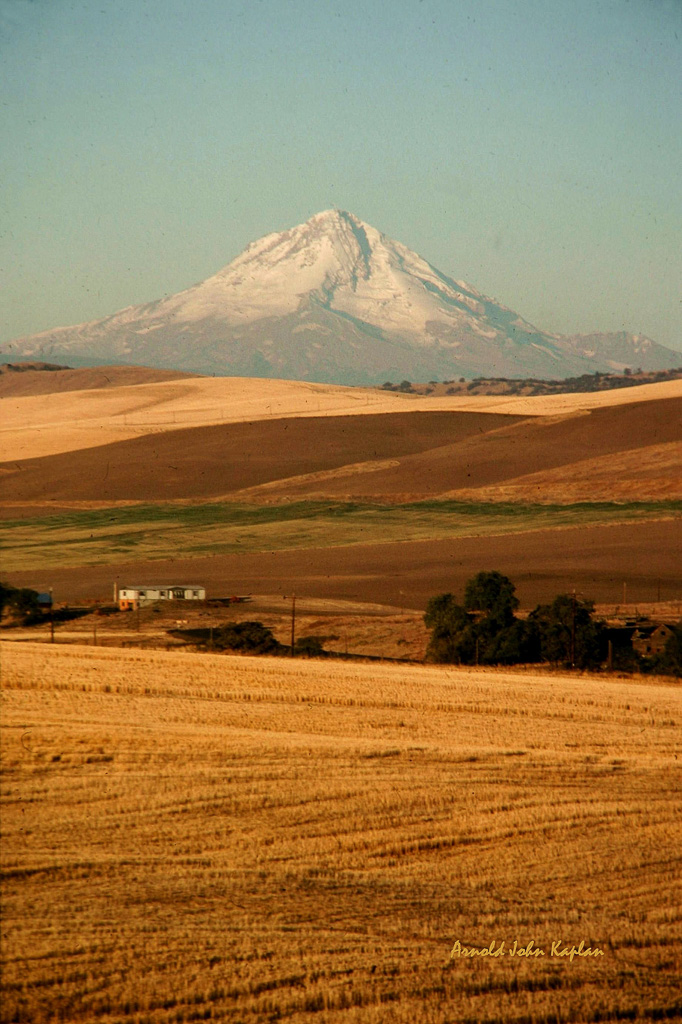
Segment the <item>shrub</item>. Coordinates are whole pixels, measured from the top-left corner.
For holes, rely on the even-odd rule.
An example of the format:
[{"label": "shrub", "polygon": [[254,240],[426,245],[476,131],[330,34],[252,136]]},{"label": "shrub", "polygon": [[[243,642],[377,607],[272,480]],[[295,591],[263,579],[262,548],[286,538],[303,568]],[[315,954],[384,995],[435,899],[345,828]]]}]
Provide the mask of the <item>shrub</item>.
[{"label": "shrub", "polygon": [[264,626],[261,622],[253,621],[244,621],[236,623],[230,623],[217,630],[214,635],[214,647],[218,649],[227,649],[261,654],[282,652],[284,648],[276,639],[270,629]]},{"label": "shrub", "polygon": [[464,605],[467,610],[472,611],[484,612],[488,620],[499,628],[511,625],[514,619],[514,611],[518,606],[519,602],[515,595],[515,586],[507,577],[496,571],[488,572],[484,571],[479,573],[467,583],[465,591]]},{"label": "shrub", "polygon": [[325,653],[323,646],[324,637],[314,636],[302,636],[295,641],[294,651],[296,655],[302,655],[310,657],[323,656]]},{"label": "shrub", "polygon": [[38,592],[28,588],[16,588],[0,583],[0,616],[8,611],[11,617],[25,624],[29,624],[37,619],[41,618],[40,607],[38,601]]}]

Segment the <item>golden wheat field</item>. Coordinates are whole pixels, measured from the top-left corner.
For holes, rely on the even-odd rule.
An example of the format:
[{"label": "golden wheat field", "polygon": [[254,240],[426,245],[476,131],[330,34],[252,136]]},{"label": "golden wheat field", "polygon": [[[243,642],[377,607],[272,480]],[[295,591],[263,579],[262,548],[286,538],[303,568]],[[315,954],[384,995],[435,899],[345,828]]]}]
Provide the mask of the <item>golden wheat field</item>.
[{"label": "golden wheat field", "polygon": [[630,403],[679,397],[682,393],[682,381],[672,380],[622,390],[523,397],[505,396],[448,396],[436,398],[396,394],[379,390],[295,381],[248,378],[195,378],[35,395],[8,396],[2,399],[4,413],[0,434],[5,461],[28,459],[102,445],[129,438],[192,427],[268,419],[436,410],[499,413],[527,416],[553,416]]},{"label": "golden wheat field", "polygon": [[[679,688],[669,682],[398,665],[269,659],[5,642],[2,646],[2,733],[3,1021],[178,1022],[203,1020],[423,1024],[655,1021],[681,1019],[682,932],[679,727],[682,716]],[[452,956],[457,948],[490,948],[504,955]],[[531,941],[544,955],[517,955]],[[581,942],[596,955],[569,955]]]}]

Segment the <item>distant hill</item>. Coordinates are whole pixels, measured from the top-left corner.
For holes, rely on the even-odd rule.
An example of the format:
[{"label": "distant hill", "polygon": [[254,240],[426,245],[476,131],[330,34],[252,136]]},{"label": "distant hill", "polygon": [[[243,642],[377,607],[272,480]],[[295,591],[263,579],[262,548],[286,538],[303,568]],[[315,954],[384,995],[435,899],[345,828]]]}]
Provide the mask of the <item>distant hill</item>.
[{"label": "distant hill", "polygon": [[480,377],[470,381],[462,380],[458,381],[448,380],[441,382],[413,383],[406,380],[399,383],[385,382],[382,386],[382,390],[439,397],[446,395],[490,395],[535,396],[554,394],[589,393],[636,387],[642,385],[682,379],[682,368],[659,371],[629,371],[623,374],[585,374],[579,377],[560,380],[493,378]]},{"label": "distant hill", "polygon": [[0,397],[15,397],[73,391],[136,385],[182,379],[193,375],[186,372],[134,366],[105,366],[75,369],[65,365],[36,362],[0,364]]},{"label": "distant hill", "polygon": [[448,276],[400,243],[390,239],[347,211],[329,210],[290,230],[264,236],[212,277],[181,292],[157,301],[127,308],[105,318],[71,327],[59,327],[3,345],[0,356],[12,362],[23,359],[65,361],[72,365],[135,364],[216,375],[262,377],[347,384],[380,384],[387,380],[424,380],[482,376],[561,378],[596,372],[622,371],[627,367],[655,371],[680,365],[682,355],[641,335],[625,333],[562,336],[542,330],[469,284]]}]

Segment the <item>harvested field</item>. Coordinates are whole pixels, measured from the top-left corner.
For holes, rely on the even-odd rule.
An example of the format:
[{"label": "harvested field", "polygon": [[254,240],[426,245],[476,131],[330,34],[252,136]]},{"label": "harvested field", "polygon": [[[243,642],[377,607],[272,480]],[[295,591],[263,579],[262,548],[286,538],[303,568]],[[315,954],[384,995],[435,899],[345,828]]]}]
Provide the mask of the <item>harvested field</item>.
[{"label": "harvested field", "polygon": [[[677,728],[681,712],[679,688],[659,681],[635,682],[483,671],[355,665],[25,645],[3,645],[3,716],[2,721],[3,1021],[142,1021],[161,1024],[198,1020],[430,1024],[434,1021],[549,1024],[554,1021],[671,1020],[682,1016],[678,984],[682,963]],[[504,957],[451,958],[455,941],[467,946],[503,948]],[[525,946],[531,939],[544,957],[511,957],[514,942]],[[604,956],[552,956],[582,943]]]},{"label": "harvested field", "polygon": [[183,428],[265,419],[323,414],[346,415],[358,412],[405,411],[405,406],[398,397],[357,389],[297,382],[234,378],[203,378],[198,377],[157,383],[140,384],[109,389],[91,389],[52,395],[47,399],[42,396],[2,399],[3,424],[0,434],[5,458],[9,460],[32,458],[102,445],[129,438]]},{"label": "harvested field", "polygon": [[682,397],[682,381],[668,381],[620,391],[513,398],[491,396],[430,398],[357,388],[311,384],[303,382],[233,378],[190,378],[124,387],[76,391],[45,396],[8,397],[2,400],[0,439],[6,461],[34,458],[106,444],[146,434],[225,423],[319,415],[359,415],[411,411],[459,411],[522,416],[550,416],[570,414],[577,411]]},{"label": "harvested field", "polygon": [[515,582],[522,606],[528,608],[574,588],[585,597],[610,605],[622,603],[624,583],[630,604],[660,600],[682,602],[682,574],[679,561],[682,548],[682,519],[558,530],[542,530],[504,535],[310,549],[123,562],[117,564],[45,569],[38,564],[31,570],[6,574],[14,586],[54,587],[56,600],[73,602],[86,598],[108,599],[116,576],[120,582],[172,583],[185,579],[205,584],[210,596],[228,596],[235,593],[252,594],[292,593],[313,597],[377,603],[422,610],[432,595],[448,591],[462,594],[466,581],[481,570],[501,570]]}]

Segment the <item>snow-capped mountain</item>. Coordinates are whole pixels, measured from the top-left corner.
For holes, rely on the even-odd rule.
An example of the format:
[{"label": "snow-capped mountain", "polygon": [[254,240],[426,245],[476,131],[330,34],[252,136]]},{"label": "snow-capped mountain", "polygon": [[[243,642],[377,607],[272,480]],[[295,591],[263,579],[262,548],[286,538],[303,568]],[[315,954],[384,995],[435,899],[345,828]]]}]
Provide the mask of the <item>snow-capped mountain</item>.
[{"label": "snow-capped mountain", "polygon": [[617,370],[629,366],[660,370],[682,364],[682,355],[641,336],[624,334],[563,337],[542,331],[464,282],[448,277],[412,251],[345,211],[329,210],[286,232],[270,234],[249,245],[237,258],[211,278],[165,299],[125,309],[106,318],[72,327],[57,328],[7,344],[0,351],[5,360],[46,359],[74,364],[129,363],[218,374],[288,378],[341,383],[376,383],[398,379],[425,380],[476,376],[538,376],[558,378],[583,372]]}]

